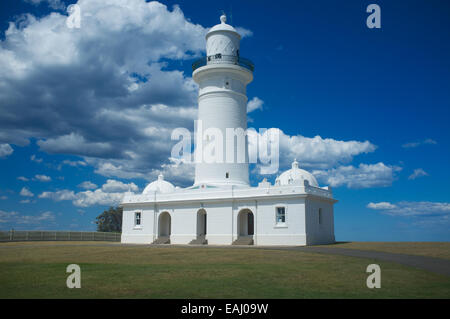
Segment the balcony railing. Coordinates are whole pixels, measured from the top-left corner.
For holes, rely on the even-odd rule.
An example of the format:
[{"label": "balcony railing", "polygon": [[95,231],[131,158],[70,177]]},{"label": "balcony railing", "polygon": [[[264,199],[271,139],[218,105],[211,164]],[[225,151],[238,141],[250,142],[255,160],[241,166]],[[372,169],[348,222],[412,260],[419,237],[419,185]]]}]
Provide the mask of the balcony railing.
[{"label": "balcony railing", "polygon": [[229,64],[238,65],[247,69],[253,72],[254,70],[254,63],[249,60],[238,56],[228,55],[217,54],[212,56],[203,57],[195,61],[192,65],[192,70],[194,71],[199,68],[211,64]]}]

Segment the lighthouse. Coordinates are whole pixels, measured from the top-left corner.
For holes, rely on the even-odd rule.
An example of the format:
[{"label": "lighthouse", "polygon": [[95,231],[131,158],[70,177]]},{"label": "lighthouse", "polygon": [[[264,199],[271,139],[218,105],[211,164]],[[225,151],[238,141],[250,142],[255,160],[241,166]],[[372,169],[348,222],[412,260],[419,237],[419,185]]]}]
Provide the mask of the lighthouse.
[{"label": "lighthouse", "polygon": [[226,15],[221,15],[219,24],[211,28],[206,36],[206,56],[192,63],[193,79],[199,85],[198,104],[198,117],[195,127],[195,175],[194,184],[187,187],[176,187],[161,174],[152,182],[147,185],[141,194],[127,193],[122,200],[123,214],[121,243],[204,245],[283,245],[294,246],[333,243],[334,239],[334,215],[333,206],[336,202],[330,187],[320,187],[315,177],[301,167],[295,159],[290,169],[280,174],[273,184],[265,178],[255,186],[249,185],[249,154],[247,137],[247,102],[246,87],[253,79],[254,64],[240,56],[240,36],[236,29],[226,23]]},{"label": "lighthouse", "polygon": [[196,127],[196,161],[194,186],[207,187],[219,187],[228,186],[245,187],[249,186],[248,159],[248,145],[245,133],[247,129],[247,102],[246,87],[253,79],[254,64],[246,59],[240,57],[240,41],[241,37],[234,27],[226,23],[226,16],[222,15],[219,23],[210,29],[206,36],[206,56],[193,64],[193,79],[199,85],[198,108],[198,119]]}]

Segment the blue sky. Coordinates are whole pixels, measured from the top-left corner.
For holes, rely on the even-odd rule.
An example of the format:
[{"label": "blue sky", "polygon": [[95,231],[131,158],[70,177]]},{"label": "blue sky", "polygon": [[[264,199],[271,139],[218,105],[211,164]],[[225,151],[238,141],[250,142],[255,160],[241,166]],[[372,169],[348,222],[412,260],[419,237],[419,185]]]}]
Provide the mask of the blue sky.
[{"label": "blue sky", "polygon": [[[228,21],[246,32],[241,44],[241,54],[255,63],[254,81],[248,87],[247,95],[258,107],[248,115],[254,128],[280,128],[283,133],[280,152],[281,172],[296,157],[304,168],[314,173],[322,186],[332,185],[338,202],[335,206],[336,240],[405,241],[450,241],[450,155],[448,122],[450,117],[450,5],[443,1],[205,1],[165,1],[147,6],[144,0],[129,1],[127,9],[118,10],[119,0],[62,1],[54,0],[3,0],[0,5],[0,193],[0,229],[54,229],[95,230],[94,218],[110,205],[116,204],[124,190],[140,191],[161,172],[176,185],[185,186],[192,182],[192,168],[175,167],[168,161],[171,145],[170,130],[175,127],[192,128],[196,113],[196,89],[191,80],[191,62],[204,54],[204,32],[218,22],[222,10],[228,14]],[[81,29],[69,29],[64,25],[67,5],[77,2],[83,10]],[[381,6],[381,29],[368,29],[366,8],[371,2]],[[253,174],[251,183],[256,184],[263,176]]]}]

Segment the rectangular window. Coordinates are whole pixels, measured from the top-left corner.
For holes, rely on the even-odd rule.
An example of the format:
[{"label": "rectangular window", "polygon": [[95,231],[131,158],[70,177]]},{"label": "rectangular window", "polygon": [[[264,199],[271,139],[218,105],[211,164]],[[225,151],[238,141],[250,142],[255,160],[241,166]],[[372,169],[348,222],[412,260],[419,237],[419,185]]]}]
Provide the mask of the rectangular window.
[{"label": "rectangular window", "polygon": [[277,207],[276,210],[276,220],[277,224],[280,224],[285,223],[285,207]]},{"label": "rectangular window", "polygon": [[322,224],[322,210],[323,209],[319,208],[318,218],[319,224]]},{"label": "rectangular window", "polygon": [[136,212],[135,215],[135,225],[137,226],[141,225],[141,212]]}]

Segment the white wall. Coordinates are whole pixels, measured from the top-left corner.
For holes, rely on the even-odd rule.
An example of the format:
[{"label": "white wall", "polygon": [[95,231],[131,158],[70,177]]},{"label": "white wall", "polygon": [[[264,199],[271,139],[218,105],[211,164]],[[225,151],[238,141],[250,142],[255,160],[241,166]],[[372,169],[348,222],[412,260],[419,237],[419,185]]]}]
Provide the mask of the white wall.
[{"label": "white wall", "polygon": [[[282,200],[272,200],[258,201],[257,218],[257,230],[255,238],[255,245],[306,245],[305,230],[305,221],[304,214],[305,206],[303,198],[296,198],[298,199]],[[276,224],[276,207],[284,205],[285,209],[286,220],[284,224]]]},{"label": "white wall", "polygon": [[[309,199],[306,203],[306,225],[307,243],[308,245],[319,244],[326,244],[335,242],[334,233],[334,218],[333,205],[327,201],[322,200],[313,198],[315,199]],[[319,208],[322,212],[322,221],[319,225]]]},{"label": "white wall", "polygon": [[[153,242],[153,225],[154,227],[153,218],[153,207],[144,209],[140,208],[124,208],[123,213],[122,226],[122,230],[121,243],[149,243]],[[141,212],[141,225],[136,227],[135,223],[135,212]]]},{"label": "white wall", "polygon": [[[174,204],[157,205],[156,217],[152,205],[143,209],[125,208],[123,218],[122,243],[151,243],[157,237],[159,215],[167,211],[171,217],[171,234],[170,239],[172,244],[188,244],[197,237],[197,211],[203,208],[207,215],[207,232],[206,237],[209,245],[229,245],[239,237],[238,220],[239,212],[245,209],[250,210],[254,216],[254,245],[293,245],[322,244],[334,242],[334,227],[333,204],[328,201],[311,196],[291,198],[267,199],[197,203],[190,203],[183,206]],[[276,207],[284,206],[286,219],[284,224],[276,224]],[[142,218],[141,227],[134,227],[134,213],[138,211],[142,212]],[[322,209],[322,223],[319,224],[318,208]],[[157,221],[154,226],[153,220]]]}]

